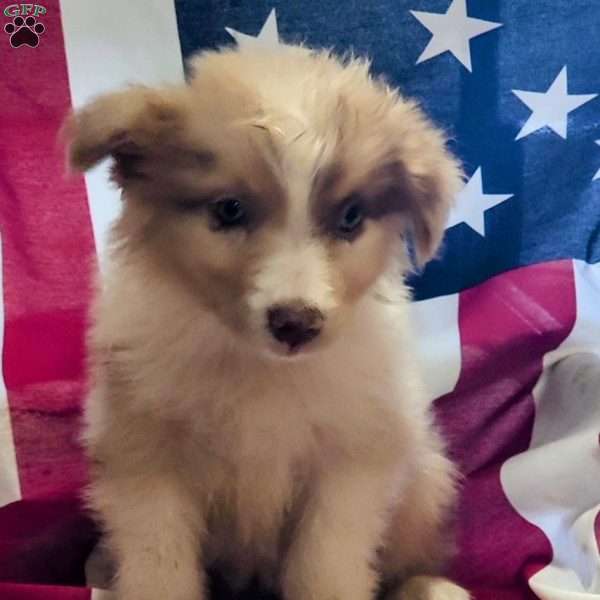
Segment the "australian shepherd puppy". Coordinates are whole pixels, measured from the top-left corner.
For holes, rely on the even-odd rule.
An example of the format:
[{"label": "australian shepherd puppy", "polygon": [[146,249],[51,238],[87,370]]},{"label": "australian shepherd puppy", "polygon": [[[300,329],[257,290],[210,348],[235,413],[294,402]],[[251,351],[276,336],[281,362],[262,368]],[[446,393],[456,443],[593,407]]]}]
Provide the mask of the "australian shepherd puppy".
[{"label": "australian shepherd puppy", "polygon": [[90,338],[92,389],[87,405],[85,441],[93,471],[88,500],[101,521],[117,565],[114,587],[118,600],[200,600],[205,593],[205,567],[218,566],[239,586],[255,575],[289,600],[368,600],[382,587],[391,597],[415,600],[466,600],[469,594],[440,575],[451,545],[447,519],[455,499],[455,475],[431,418],[415,363],[415,335],[410,330],[403,274],[411,267],[405,242],[410,238],[417,262],[425,262],[436,252],[461,175],[457,163],[447,152],[443,138],[414,103],[369,74],[368,62],[294,46],[205,52],[193,60],[189,83],[165,88],[134,87],[99,98],[69,118],[66,128],[71,166],[84,171],[109,155],[113,160],[113,179],[123,190],[123,211],[113,227],[110,263],[100,286]]}]

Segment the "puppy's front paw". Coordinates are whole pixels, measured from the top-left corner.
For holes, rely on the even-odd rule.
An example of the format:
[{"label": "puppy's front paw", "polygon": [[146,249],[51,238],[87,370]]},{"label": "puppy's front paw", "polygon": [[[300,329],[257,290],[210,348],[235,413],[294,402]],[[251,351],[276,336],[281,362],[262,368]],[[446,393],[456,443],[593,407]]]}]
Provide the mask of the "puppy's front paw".
[{"label": "puppy's front paw", "polygon": [[114,592],[105,589],[93,588],[93,596],[94,600],[118,600]]},{"label": "puppy's front paw", "polygon": [[470,600],[471,596],[467,591],[443,577],[421,576],[417,576],[409,579],[405,582],[394,597],[395,600]]}]

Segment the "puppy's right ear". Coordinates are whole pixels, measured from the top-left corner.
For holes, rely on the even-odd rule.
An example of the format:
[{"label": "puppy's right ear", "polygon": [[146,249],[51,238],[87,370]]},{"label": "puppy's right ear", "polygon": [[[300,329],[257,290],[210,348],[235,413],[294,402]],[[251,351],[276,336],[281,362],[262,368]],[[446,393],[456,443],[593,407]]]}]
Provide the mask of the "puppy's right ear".
[{"label": "puppy's right ear", "polygon": [[142,175],[144,158],[172,138],[181,127],[181,114],[175,91],[149,89],[139,85],[126,90],[101,96],[67,118],[61,131],[61,138],[66,142],[68,149],[68,164],[74,170],[85,171],[106,157],[112,156],[115,161],[113,175],[119,184],[125,184],[127,180]]}]

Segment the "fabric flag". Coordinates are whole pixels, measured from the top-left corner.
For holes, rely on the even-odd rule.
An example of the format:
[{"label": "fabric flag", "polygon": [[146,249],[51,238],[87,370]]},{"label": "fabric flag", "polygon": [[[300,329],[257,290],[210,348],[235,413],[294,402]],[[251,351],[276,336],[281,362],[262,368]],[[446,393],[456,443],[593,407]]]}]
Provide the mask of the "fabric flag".
[{"label": "fabric flag", "polygon": [[119,210],[119,192],[107,183],[105,163],[83,177],[67,177],[57,133],[65,114],[97,94],[134,82],[157,84],[183,81],[187,57],[199,50],[227,44],[275,46],[282,42],[297,42],[370,56],[375,70],[419,103],[449,133],[451,149],[463,160],[467,180],[451,213],[441,256],[412,279],[419,354],[440,425],[464,477],[458,517],[458,552],[450,573],[480,600],[600,598],[600,476],[600,181],[600,46],[600,5],[584,0],[375,0],[368,2],[257,0],[248,3],[204,0],[44,0],[39,4],[0,3],[0,242],[0,349],[0,597],[4,600],[100,600],[101,592],[86,587],[83,565],[98,536],[78,501],[87,476],[77,436],[84,392],[84,337],[94,271],[102,268],[107,229]]}]

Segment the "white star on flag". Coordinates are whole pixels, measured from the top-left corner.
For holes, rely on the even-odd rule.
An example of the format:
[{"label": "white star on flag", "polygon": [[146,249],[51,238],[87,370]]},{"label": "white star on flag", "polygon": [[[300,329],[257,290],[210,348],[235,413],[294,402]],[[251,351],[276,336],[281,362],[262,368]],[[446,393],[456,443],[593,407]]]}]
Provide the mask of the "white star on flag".
[{"label": "white star on flag", "polygon": [[276,13],[275,9],[272,9],[261,29],[260,33],[256,36],[247,35],[229,27],[224,28],[232,36],[240,47],[262,46],[269,47],[277,47],[280,43],[277,22]]},{"label": "white star on flag", "polygon": [[470,71],[472,71],[470,48],[470,39],[502,26],[502,24],[469,17],[467,15],[466,0],[453,0],[446,13],[442,14],[410,10],[411,14],[426,28],[434,35],[416,62],[418,64],[443,53],[449,51]]},{"label": "white star on flag", "polygon": [[519,132],[515,139],[520,139],[544,127],[550,128],[564,139],[567,139],[567,117],[570,112],[597,97],[598,94],[567,94],[567,69],[565,65],[546,92],[536,92],[517,90],[512,90],[517,97],[532,110],[532,113]]},{"label": "white star on flag", "polygon": [[[599,169],[594,176],[593,179],[594,180],[600,179],[600,169]],[[598,145],[600,145],[600,140],[596,140],[595,143]]]},{"label": "white star on flag", "polygon": [[484,214],[487,210],[512,197],[514,194],[485,194],[483,191],[481,168],[478,168],[466,184],[461,192],[456,196],[456,203],[451,211],[448,222],[447,229],[463,222],[465,223],[482,236],[485,236],[485,227]]}]

